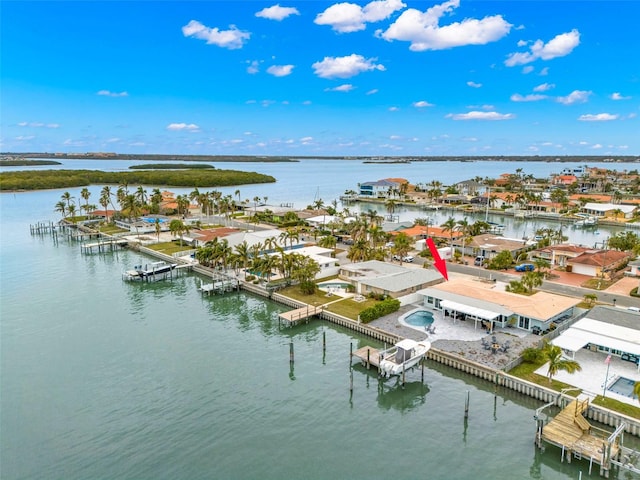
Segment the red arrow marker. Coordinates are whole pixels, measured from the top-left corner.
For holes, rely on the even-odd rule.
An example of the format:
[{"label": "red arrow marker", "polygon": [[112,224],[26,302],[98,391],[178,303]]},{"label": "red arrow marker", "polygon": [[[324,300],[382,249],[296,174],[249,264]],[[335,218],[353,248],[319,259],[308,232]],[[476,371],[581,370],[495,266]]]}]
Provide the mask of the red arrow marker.
[{"label": "red arrow marker", "polygon": [[427,245],[429,248],[434,259],[434,265],[437,270],[441,273],[444,278],[448,281],[448,277],[445,260],[441,259],[440,255],[431,237],[426,240]]}]

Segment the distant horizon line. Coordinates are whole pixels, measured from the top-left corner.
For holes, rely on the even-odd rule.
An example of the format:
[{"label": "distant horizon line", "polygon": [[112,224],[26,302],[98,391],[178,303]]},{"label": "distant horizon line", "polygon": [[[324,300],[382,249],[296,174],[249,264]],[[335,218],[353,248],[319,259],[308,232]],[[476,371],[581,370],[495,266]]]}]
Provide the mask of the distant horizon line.
[{"label": "distant horizon line", "polygon": [[237,161],[243,161],[267,160],[292,161],[300,159],[370,160],[395,160],[416,161],[443,160],[447,161],[472,160],[521,160],[555,162],[579,162],[585,159],[607,163],[633,163],[640,162],[640,155],[502,155],[329,155],[254,155],[232,154],[188,154],[142,153],[90,152],[79,153],[65,152],[0,152],[0,156],[11,156],[45,158],[76,158],[102,160],[113,159],[154,159],[159,160],[194,159],[201,160],[205,159]]}]

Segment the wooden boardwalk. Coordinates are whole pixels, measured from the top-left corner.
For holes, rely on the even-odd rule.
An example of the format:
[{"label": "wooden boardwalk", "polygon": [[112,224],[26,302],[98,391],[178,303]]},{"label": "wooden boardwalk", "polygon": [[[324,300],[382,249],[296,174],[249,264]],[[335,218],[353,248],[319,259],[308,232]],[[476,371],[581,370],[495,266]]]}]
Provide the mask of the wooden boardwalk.
[{"label": "wooden boardwalk", "polygon": [[579,459],[585,458],[590,461],[590,472],[592,463],[600,465],[600,475],[608,477],[612,459],[618,456],[620,448],[616,433],[612,434],[604,430],[593,427],[583,415],[589,406],[589,399],[582,400],[576,399],[562,410],[539,431],[538,445],[542,448],[542,441],[554,445],[562,449],[563,461],[571,462],[572,457]]},{"label": "wooden boardwalk", "polygon": [[279,321],[286,324],[288,326],[292,326],[303,321],[307,320],[311,317],[318,315],[323,311],[324,306],[311,306],[307,305],[307,306],[279,314]]}]

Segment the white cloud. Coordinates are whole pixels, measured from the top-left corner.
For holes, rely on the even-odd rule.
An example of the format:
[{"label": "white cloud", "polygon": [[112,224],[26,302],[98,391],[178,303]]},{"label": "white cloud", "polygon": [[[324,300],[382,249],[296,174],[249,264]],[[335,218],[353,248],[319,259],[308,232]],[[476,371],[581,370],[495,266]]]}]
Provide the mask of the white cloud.
[{"label": "white cloud", "polygon": [[524,40],[520,40],[517,42],[517,46],[520,47],[526,46],[528,43],[528,42]]},{"label": "white cloud", "polygon": [[372,95],[377,94],[379,90],[377,89],[373,89],[366,92],[366,95]]},{"label": "white cloud", "polygon": [[388,41],[398,40],[411,42],[410,51],[438,50],[467,45],[483,45],[500,39],[508,34],[512,25],[505,21],[500,15],[488,16],[480,20],[468,18],[445,26],[439,26],[439,20],[446,14],[450,13],[459,6],[460,0],[450,0],[438,5],[434,6],[423,12],[413,8],[405,10],[398,18],[385,32],[377,31],[376,35]]},{"label": "white cloud", "polygon": [[249,66],[247,68],[247,73],[251,74],[255,74],[259,72],[259,64],[260,62],[256,60],[248,62]]},{"label": "white cloud", "polygon": [[325,57],[321,62],[315,62],[312,66],[316,75],[322,78],[349,78],[364,72],[374,70],[385,71],[384,65],[374,63],[375,58],[367,59],[360,55],[353,54],[345,57]]},{"label": "white cloud", "polygon": [[457,114],[450,114],[446,115],[446,118],[451,118],[454,120],[489,120],[493,121],[498,120],[507,120],[515,118],[515,115],[511,114],[501,114],[494,111],[490,112],[478,111],[471,111],[467,113]]},{"label": "white cloud", "polygon": [[600,149],[604,147],[600,144],[594,144],[594,145],[590,147],[593,149]]},{"label": "white cloud", "polygon": [[514,102],[528,102],[539,101],[547,98],[547,96],[546,95],[536,94],[529,94],[524,96],[520,94],[516,93],[516,94],[511,95],[510,99]]},{"label": "white cloud", "polygon": [[193,132],[201,130],[199,126],[195,124],[177,123],[170,123],[166,128],[167,130],[174,131],[189,131]]},{"label": "white cloud", "polygon": [[55,123],[46,124],[42,122],[19,122],[17,125],[21,127],[25,127],[44,128],[51,128],[55,129],[60,127],[60,125]]},{"label": "white cloud", "polygon": [[571,32],[560,34],[555,37],[546,44],[541,40],[536,40],[530,48],[530,52],[516,52],[509,55],[505,61],[505,65],[510,67],[530,63],[538,59],[547,60],[568,55],[576,47],[580,44],[580,32],[574,28]]},{"label": "white cloud", "polygon": [[353,85],[349,84],[344,84],[339,86],[325,89],[325,91],[332,92],[347,92],[351,91],[355,88]]},{"label": "white cloud", "polygon": [[208,27],[195,20],[191,20],[188,24],[182,27],[182,32],[185,37],[193,37],[201,40],[205,40],[207,44],[211,44],[230,49],[241,49],[245,42],[250,38],[251,34],[240,30],[234,25],[230,25],[229,30],[219,30],[217,27],[213,28]]},{"label": "white cloud", "polygon": [[25,136],[21,135],[15,137],[15,140],[20,141],[27,141],[36,138],[35,135],[27,135]]},{"label": "white cloud", "polygon": [[536,92],[544,92],[552,89],[556,87],[555,86],[554,84],[544,83],[533,88],[533,91]]},{"label": "white cloud", "polygon": [[577,120],[584,121],[610,121],[618,119],[619,115],[615,114],[603,113],[597,114],[585,114],[580,116]]},{"label": "white cloud", "polygon": [[549,71],[549,67],[544,67],[539,73],[540,76],[547,76]]},{"label": "white cloud", "polygon": [[481,83],[477,83],[472,81],[468,81],[467,84],[470,87],[474,88],[478,88],[482,87],[482,85]]},{"label": "white cloud", "polygon": [[619,92],[615,92],[611,94],[610,97],[613,100],[627,100],[632,98],[629,96],[622,96]]},{"label": "white cloud", "polygon": [[101,96],[120,97],[124,97],[128,96],[128,92],[124,91],[120,92],[112,92],[108,90],[101,90],[97,92],[97,95]]},{"label": "white cloud", "polygon": [[568,95],[563,97],[557,97],[557,101],[565,105],[569,105],[577,103],[585,103],[588,99],[588,97],[593,93],[590,91],[585,91],[575,90]]},{"label": "white cloud", "polygon": [[399,107],[395,106],[392,106],[391,108],[390,106],[388,110],[392,112],[398,111],[400,110]]},{"label": "white cloud", "polygon": [[255,14],[256,18],[257,17],[273,20],[280,21],[292,15],[300,15],[299,11],[295,8],[291,7],[281,7],[278,3],[276,5],[269,7],[263,9]]},{"label": "white cloud", "polygon": [[525,74],[531,73],[534,69],[534,67],[532,66],[526,66],[522,68],[522,73]]},{"label": "white cloud", "polygon": [[419,101],[412,103],[413,104],[411,105],[417,108],[421,108],[430,107],[434,106],[434,105],[428,102],[424,101]]},{"label": "white cloud", "polygon": [[317,15],[314,23],[321,25],[330,25],[335,32],[346,33],[360,31],[366,29],[366,23],[377,22],[385,19],[392,15],[395,11],[402,9],[406,6],[401,0],[378,0],[371,2],[363,7],[353,3],[349,3],[345,2],[332,5],[323,12]]},{"label": "white cloud", "polygon": [[292,73],[294,66],[292,65],[274,65],[267,68],[267,73],[277,77],[281,77],[290,75]]}]

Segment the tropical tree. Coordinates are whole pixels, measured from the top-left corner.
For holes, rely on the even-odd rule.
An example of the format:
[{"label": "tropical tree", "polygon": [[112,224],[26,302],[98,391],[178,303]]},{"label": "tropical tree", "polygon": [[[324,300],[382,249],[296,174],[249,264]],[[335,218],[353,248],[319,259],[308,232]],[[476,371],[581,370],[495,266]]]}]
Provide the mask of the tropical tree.
[{"label": "tropical tree", "polygon": [[520,282],[527,288],[528,292],[530,292],[536,287],[542,285],[543,281],[543,274],[538,271],[528,271],[522,275]]},{"label": "tropical tree", "polygon": [[250,253],[249,245],[246,240],[241,243],[236,245],[234,248],[239,261],[242,265],[244,272],[244,276],[246,279],[246,276],[251,254]]},{"label": "tropical tree", "polygon": [[73,219],[75,216],[76,211],[76,207],[75,204],[71,203],[72,204],[69,204],[67,208],[68,214],[69,217]]},{"label": "tropical tree", "polygon": [[180,246],[184,245],[183,244],[183,235],[189,232],[190,228],[179,219],[175,219],[170,222],[169,227],[170,232],[174,237],[179,235],[180,241]]},{"label": "tropical tree", "polygon": [[67,204],[62,200],[61,200],[57,202],[53,211],[61,213],[62,217],[65,218],[66,216],[67,208]]},{"label": "tropical tree", "polygon": [[548,343],[543,347],[543,353],[544,359],[549,363],[548,367],[547,376],[550,384],[553,377],[560,371],[565,371],[570,374],[583,370],[581,366],[577,361],[563,358],[562,354],[562,350],[559,346]]},{"label": "tropical tree", "polygon": [[321,237],[318,243],[321,247],[328,248],[330,248],[334,250],[334,256],[335,254],[335,249],[337,244],[337,240],[335,236],[331,235],[328,235]]},{"label": "tropical tree", "polygon": [[453,247],[453,234],[456,228],[457,224],[457,223],[454,217],[449,217],[444,223],[439,226],[442,228],[443,233],[449,232],[450,242],[450,246]]},{"label": "tropical tree", "polygon": [[409,252],[412,248],[412,242],[411,238],[405,232],[400,232],[395,236],[394,241],[394,246],[391,248],[392,252],[400,258],[400,265],[402,265],[403,259]]},{"label": "tropical tree", "polygon": [[84,208],[86,213],[88,213],[89,199],[91,195],[91,192],[86,187],[81,190],[80,195],[83,200],[84,200],[85,204]]},{"label": "tropical tree", "polygon": [[297,261],[292,272],[292,277],[300,283],[300,287],[303,293],[311,294],[315,292],[316,285],[313,281],[315,277],[321,270],[319,264],[314,260],[306,256],[298,255]]},{"label": "tropical tree", "polygon": [[107,222],[109,221],[108,210],[108,206],[111,204],[113,207],[112,201],[112,197],[111,188],[108,186],[104,186],[101,191],[99,201],[100,205],[104,208],[105,212],[105,217]]},{"label": "tropical tree", "polygon": [[369,260],[371,253],[371,249],[366,239],[360,238],[355,240],[349,249],[347,253],[347,258],[352,262],[360,262],[364,261]]},{"label": "tropical tree", "polygon": [[74,200],[74,198],[75,197],[71,196],[70,192],[66,191],[61,196],[61,200],[65,202],[67,206],[67,211],[72,204]]},{"label": "tropical tree", "polygon": [[462,249],[461,253],[463,258],[465,253],[465,243],[466,239],[469,234],[470,226],[471,226],[468,221],[467,217],[464,217],[463,219],[456,222],[455,230],[461,233],[462,245]]}]

